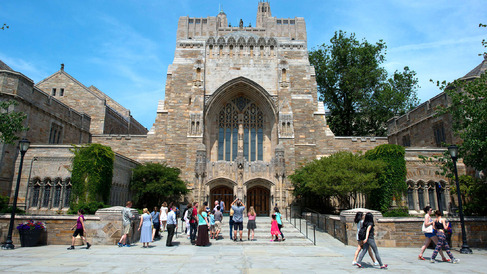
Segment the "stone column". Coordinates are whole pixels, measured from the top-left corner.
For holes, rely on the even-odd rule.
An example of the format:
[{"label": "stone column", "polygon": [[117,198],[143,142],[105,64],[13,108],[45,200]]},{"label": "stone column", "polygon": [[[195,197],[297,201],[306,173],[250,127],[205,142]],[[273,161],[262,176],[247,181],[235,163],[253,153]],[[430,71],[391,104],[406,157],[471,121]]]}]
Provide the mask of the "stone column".
[{"label": "stone column", "polygon": [[280,208],[284,205],[284,196],[283,192],[285,173],[285,161],[284,148],[282,144],[280,144],[276,146],[275,151],[274,166],[275,164],[275,176],[277,180],[277,192],[278,196],[277,203]]},{"label": "stone column", "polygon": [[197,179],[197,184],[196,188],[198,192],[196,200],[200,202],[202,202],[204,197],[202,197],[203,193],[204,178],[206,177],[206,168],[207,164],[206,151],[206,147],[204,144],[200,144],[197,149],[196,154],[195,172],[195,176]]}]

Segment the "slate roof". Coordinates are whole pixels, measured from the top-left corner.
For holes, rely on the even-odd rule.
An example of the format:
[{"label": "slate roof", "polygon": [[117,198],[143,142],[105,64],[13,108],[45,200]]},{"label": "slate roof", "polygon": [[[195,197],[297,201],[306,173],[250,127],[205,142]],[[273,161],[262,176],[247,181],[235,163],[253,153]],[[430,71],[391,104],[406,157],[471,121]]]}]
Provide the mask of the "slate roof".
[{"label": "slate roof", "polygon": [[479,77],[482,73],[486,72],[487,68],[487,54],[484,55],[484,60],[476,67],[460,79],[466,79],[475,78]]},{"label": "slate roof", "polygon": [[0,61],[0,70],[2,70],[15,71],[11,68],[1,60]]}]

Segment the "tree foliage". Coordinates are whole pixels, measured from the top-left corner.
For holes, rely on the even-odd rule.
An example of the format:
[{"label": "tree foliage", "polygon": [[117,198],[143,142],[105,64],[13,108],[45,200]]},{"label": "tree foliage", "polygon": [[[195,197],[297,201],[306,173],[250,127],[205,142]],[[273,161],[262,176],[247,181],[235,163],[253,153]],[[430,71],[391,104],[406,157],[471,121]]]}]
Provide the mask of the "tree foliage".
[{"label": "tree foliage", "polygon": [[130,188],[134,193],[134,202],[139,207],[160,206],[163,201],[177,201],[183,195],[188,193],[188,190],[184,181],[180,177],[181,171],[177,168],[168,167],[166,163],[145,163],[133,169],[133,177],[130,184]]},{"label": "tree foliage", "polygon": [[384,213],[388,211],[394,199],[399,202],[407,189],[406,180],[406,173],[405,148],[399,145],[385,144],[376,147],[373,149],[366,152],[365,157],[370,160],[380,160],[387,164],[378,179],[379,188],[370,195],[369,199],[371,208],[374,209],[379,210]]},{"label": "tree foliage", "polygon": [[10,100],[6,100],[4,101],[0,101],[0,142],[6,144],[14,144],[15,140],[18,140],[19,138],[16,134],[22,131],[28,130],[29,129],[23,126],[23,122],[27,115],[22,112],[13,111],[11,106],[19,105],[16,101]]},{"label": "tree foliage", "polygon": [[342,207],[356,206],[350,204],[351,200],[355,201],[358,193],[368,194],[379,187],[378,180],[378,176],[386,165],[381,161],[370,160],[359,154],[354,154],[350,152],[338,152],[330,156],[315,160],[297,169],[294,174],[289,177],[294,187],[294,196],[305,197],[311,195],[322,197],[336,197]]},{"label": "tree foliage", "polygon": [[[459,147],[459,155],[467,166],[473,167],[477,170],[487,172],[487,77],[487,73],[483,72],[478,78],[472,79],[458,79],[453,82],[447,84],[444,80],[441,84],[437,83],[440,87],[451,99],[451,104],[446,107],[441,107],[437,110],[439,115],[450,114],[453,121],[452,126],[455,133],[463,140]],[[485,40],[481,43],[487,48]],[[484,58],[487,58],[487,53],[484,53]],[[486,27],[481,24],[480,27]]]},{"label": "tree foliage", "polygon": [[406,66],[402,72],[396,70],[391,78],[381,65],[385,60],[386,43],[381,40],[373,45],[365,40],[359,42],[353,33],[349,36],[344,31],[338,31],[332,38],[329,45],[324,44],[317,48],[310,51],[309,55],[310,63],[315,67],[316,77],[320,98],[331,111],[331,115],[328,120],[332,130],[337,135],[353,136],[360,135],[373,135],[384,136],[387,128],[386,121],[396,115],[400,115],[417,106],[419,101],[416,95],[417,83],[416,73]]},{"label": "tree foliage", "polygon": [[[462,200],[463,208],[465,215],[469,216],[487,216],[487,204],[485,201],[485,193],[487,193],[487,182],[467,175],[463,175],[459,177],[460,193]],[[452,193],[457,193],[456,184],[451,186]]]},{"label": "tree foliage", "polygon": [[112,181],[113,173],[114,153],[110,147],[99,144],[89,144],[84,146],[76,146],[71,150],[74,154],[72,165],[72,173],[71,177],[72,183],[72,187],[71,208],[79,207],[80,205],[87,204],[91,202],[103,202],[108,205]]}]

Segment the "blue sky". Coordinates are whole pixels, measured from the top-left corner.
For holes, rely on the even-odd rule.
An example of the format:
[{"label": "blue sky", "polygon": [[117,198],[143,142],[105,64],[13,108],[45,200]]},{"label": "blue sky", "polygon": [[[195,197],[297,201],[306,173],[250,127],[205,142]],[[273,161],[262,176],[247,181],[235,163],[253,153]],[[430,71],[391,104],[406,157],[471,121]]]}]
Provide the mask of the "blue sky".
[{"label": "blue sky", "polygon": [[[64,62],[66,71],[87,86],[94,85],[130,110],[133,116],[149,129],[154,124],[158,100],[164,99],[164,90],[167,68],[173,61],[178,17],[187,15],[197,17],[215,16],[221,4],[231,24],[237,26],[240,19],[255,26],[256,13],[258,0],[204,0],[178,0],[172,1],[156,0],[1,0],[0,5],[0,24],[6,23],[10,28],[0,32],[0,59],[16,70],[33,79],[36,83],[57,71]],[[487,23],[487,6],[485,0],[441,1],[430,0],[426,1],[378,0],[360,1],[356,0],[296,1],[275,0],[270,2],[273,17],[304,17],[307,25],[309,49],[329,41],[335,31],[342,30],[356,33],[357,38],[363,38],[372,43],[382,39],[387,43],[387,60],[384,65],[389,72],[408,66],[417,72],[421,88],[417,91],[422,103],[440,92],[428,79],[451,81],[466,74],[484,59],[477,55],[485,50],[481,45],[481,40],[487,37],[487,29],[478,27],[479,23]]]}]

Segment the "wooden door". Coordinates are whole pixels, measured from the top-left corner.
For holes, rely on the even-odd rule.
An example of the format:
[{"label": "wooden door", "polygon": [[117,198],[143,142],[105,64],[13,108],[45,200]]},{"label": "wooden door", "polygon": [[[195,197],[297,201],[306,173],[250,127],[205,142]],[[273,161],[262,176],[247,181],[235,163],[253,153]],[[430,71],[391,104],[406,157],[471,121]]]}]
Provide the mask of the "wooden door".
[{"label": "wooden door", "polygon": [[223,209],[223,211],[228,212],[230,209],[230,204],[233,202],[234,198],[233,191],[234,190],[229,187],[225,186],[219,186],[214,188],[210,191],[211,195],[210,193],[211,199],[210,197],[211,204],[210,202],[209,206],[211,210],[216,206],[214,204],[216,200],[220,201],[223,200],[225,204],[225,209]]},{"label": "wooden door", "polygon": [[270,204],[270,190],[264,187],[260,186],[256,186],[249,189],[248,188],[247,195],[247,205],[246,203],[247,210],[252,206],[253,206],[257,214],[257,215],[264,216],[269,216]]}]

